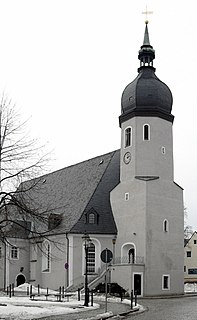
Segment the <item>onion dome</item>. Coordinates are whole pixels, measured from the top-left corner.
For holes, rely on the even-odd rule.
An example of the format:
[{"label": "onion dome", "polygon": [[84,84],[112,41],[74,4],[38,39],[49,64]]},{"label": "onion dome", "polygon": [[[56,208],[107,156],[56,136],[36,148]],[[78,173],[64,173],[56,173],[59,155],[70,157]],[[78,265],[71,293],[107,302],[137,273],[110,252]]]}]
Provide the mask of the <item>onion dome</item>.
[{"label": "onion dome", "polygon": [[155,69],[153,66],[153,61],[155,57],[155,52],[152,46],[150,45],[148,29],[148,20],[146,22],[143,45],[141,47],[139,51],[138,58],[140,61],[140,66],[138,69],[138,75],[133,82],[129,83],[124,90],[122,94],[121,105],[121,114],[119,118],[120,124],[125,121],[135,116],[153,116],[162,118],[171,122],[173,122],[174,117],[171,113],[173,100],[171,92],[167,85],[160,80],[155,74]]}]

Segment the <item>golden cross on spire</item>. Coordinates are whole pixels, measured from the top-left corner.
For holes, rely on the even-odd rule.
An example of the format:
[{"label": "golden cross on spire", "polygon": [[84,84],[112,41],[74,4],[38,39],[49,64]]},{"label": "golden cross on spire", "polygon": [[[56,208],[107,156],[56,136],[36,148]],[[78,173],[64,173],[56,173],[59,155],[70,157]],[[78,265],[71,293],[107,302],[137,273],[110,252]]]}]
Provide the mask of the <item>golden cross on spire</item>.
[{"label": "golden cross on spire", "polygon": [[147,7],[146,5],[146,10],[141,13],[146,15],[146,18],[145,23],[148,24],[148,14],[153,14],[153,11],[148,11]]}]

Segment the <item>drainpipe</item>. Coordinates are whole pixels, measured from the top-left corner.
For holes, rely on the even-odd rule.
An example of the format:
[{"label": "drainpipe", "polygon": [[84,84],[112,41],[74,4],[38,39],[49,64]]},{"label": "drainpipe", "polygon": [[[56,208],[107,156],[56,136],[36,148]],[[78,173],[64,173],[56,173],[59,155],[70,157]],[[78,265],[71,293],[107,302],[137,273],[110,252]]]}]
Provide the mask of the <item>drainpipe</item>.
[{"label": "drainpipe", "polygon": [[7,248],[6,250],[7,247],[5,242],[4,244],[4,292],[6,289],[6,285],[7,271],[7,267],[6,269],[7,263],[6,264],[7,255]]},{"label": "drainpipe", "polygon": [[115,247],[117,236],[118,235],[114,235],[114,237],[112,239],[112,243],[113,247],[112,248],[113,258],[112,263],[115,264],[115,259],[116,261],[115,256]]},{"label": "drainpipe", "polygon": [[66,261],[67,259],[66,263],[66,267],[67,265],[66,270],[66,287],[70,286],[69,285],[69,267],[70,269],[69,262],[69,242],[68,233],[66,233],[67,246]]}]

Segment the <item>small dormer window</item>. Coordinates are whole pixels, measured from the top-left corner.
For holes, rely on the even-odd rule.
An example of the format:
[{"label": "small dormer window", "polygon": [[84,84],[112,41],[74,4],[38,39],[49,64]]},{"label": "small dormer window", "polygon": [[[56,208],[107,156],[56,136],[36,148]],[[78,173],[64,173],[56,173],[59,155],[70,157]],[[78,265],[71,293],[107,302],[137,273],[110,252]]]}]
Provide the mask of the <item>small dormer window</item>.
[{"label": "small dormer window", "polygon": [[98,219],[99,217],[97,212],[93,209],[91,209],[86,215],[86,223],[89,224],[98,224]]},{"label": "small dormer window", "polygon": [[131,140],[132,138],[131,133],[132,135],[132,129],[133,128],[129,127],[125,129],[125,148],[131,146],[132,142]]},{"label": "small dormer window", "polygon": [[150,125],[149,124],[145,124],[143,127],[143,140],[147,140],[146,141],[150,140]]},{"label": "small dormer window", "polygon": [[95,214],[94,213],[90,213],[88,217],[88,223],[91,224],[95,224]]},{"label": "small dormer window", "polygon": [[50,230],[54,229],[60,225],[62,220],[62,216],[61,214],[54,213],[50,214],[50,215],[48,219],[48,229]]}]

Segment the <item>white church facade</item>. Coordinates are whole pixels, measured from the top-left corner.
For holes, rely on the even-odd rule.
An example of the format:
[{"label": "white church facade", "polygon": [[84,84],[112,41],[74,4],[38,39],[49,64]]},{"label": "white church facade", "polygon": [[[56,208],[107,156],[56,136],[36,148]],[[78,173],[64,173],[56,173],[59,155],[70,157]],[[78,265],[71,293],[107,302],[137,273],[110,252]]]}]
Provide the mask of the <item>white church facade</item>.
[{"label": "white church facade", "polygon": [[[171,113],[172,109],[172,95],[170,89],[156,77],[153,63],[155,52],[149,41],[148,25],[146,22],[144,40],[139,52],[140,65],[137,76],[123,91],[121,103],[121,114],[119,118],[119,123],[121,131],[121,145],[120,149],[51,173],[36,179],[36,183],[38,192],[30,195],[43,207],[51,203],[57,209],[49,214],[47,239],[40,239],[31,238],[31,233],[25,234],[13,228],[9,236],[9,243],[0,245],[0,288],[4,288],[11,283],[18,285],[23,282],[56,289],[60,286],[71,287],[81,286],[84,280],[85,263],[84,234],[89,235],[91,242],[88,251],[88,276],[90,281],[99,277],[102,273],[105,266],[100,257],[101,252],[106,248],[110,249],[113,254],[110,269],[110,277],[112,282],[116,282],[129,292],[133,289],[141,296],[155,296],[183,294],[184,274],[184,261],[183,228],[184,219],[183,206],[183,189],[174,182],[173,167],[173,143],[172,128],[174,117]],[[96,282],[102,281],[102,277]],[[55,229],[50,227],[56,225]]]}]

